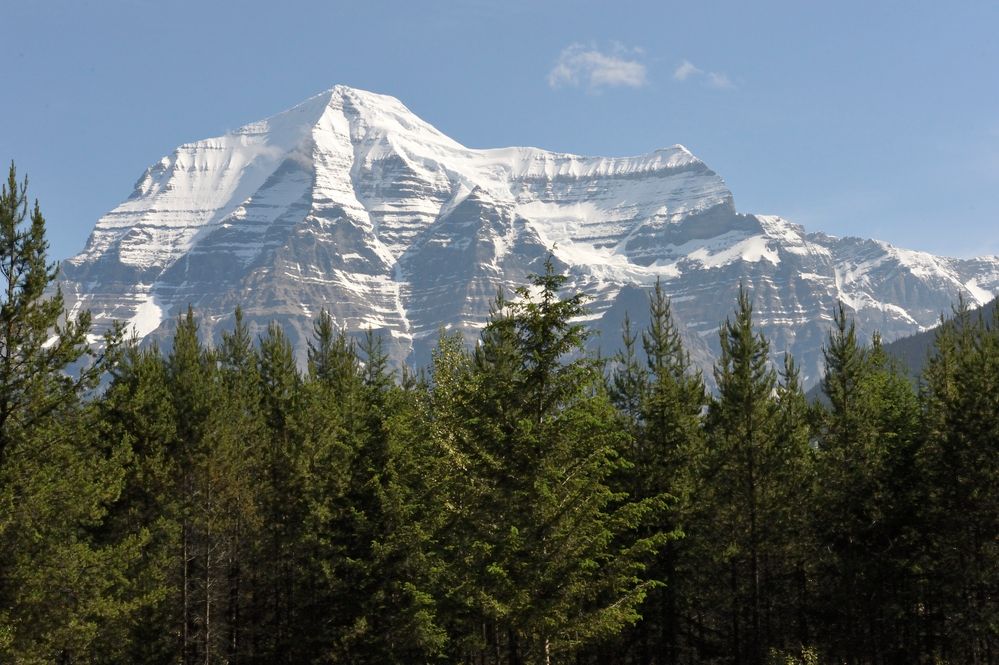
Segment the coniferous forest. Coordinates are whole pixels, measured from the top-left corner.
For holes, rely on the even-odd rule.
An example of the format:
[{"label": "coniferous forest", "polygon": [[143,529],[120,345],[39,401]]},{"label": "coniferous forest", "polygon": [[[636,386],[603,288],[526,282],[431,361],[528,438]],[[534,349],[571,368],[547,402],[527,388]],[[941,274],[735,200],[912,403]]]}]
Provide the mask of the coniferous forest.
[{"label": "coniferous forest", "polygon": [[738,663],[999,663],[999,316],[985,321],[959,304],[952,326],[942,327],[923,375],[915,387],[875,340],[865,345],[842,305],[831,316],[820,402],[807,401],[792,357],[773,368],[768,340],[754,328],[751,292],[743,288],[720,332],[721,353],[709,391],[684,350],[667,294],[657,286],[649,301],[651,324],[640,331],[625,323],[621,355],[604,360],[586,353],[585,297],[566,293],[552,265],[508,299],[498,296],[491,320],[471,351],[459,337],[442,333],[430,368],[394,372],[375,333],[356,343],[324,313],[318,317],[304,372],[280,326],[253,337],[237,309],[235,327],[211,347],[199,335],[197,312],[187,311],[166,347],[139,346],[114,329],[94,354],[88,313],[69,318],[54,287],[58,270],[46,257],[45,221],[11,168],[0,206],[0,663],[466,663],[470,665]]}]

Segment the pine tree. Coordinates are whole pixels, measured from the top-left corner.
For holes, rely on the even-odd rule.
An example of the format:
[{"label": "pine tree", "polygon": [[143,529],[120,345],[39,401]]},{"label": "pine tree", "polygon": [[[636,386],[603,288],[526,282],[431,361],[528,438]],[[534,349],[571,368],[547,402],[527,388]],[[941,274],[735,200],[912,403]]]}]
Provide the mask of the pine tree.
[{"label": "pine tree", "polygon": [[829,401],[830,410],[834,417],[827,424],[828,430],[825,437],[839,447],[845,447],[862,419],[862,410],[854,403],[859,397],[858,387],[864,376],[864,352],[857,339],[855,325],[847,316],[844,304],[839,301],[834,311],[834,329],[823,348],[823,355],[825,362],[825,370],[821,383],[823,392]]},{"label": "pine tree", "polygon": [[802,388],[799,369],[790,353],[786,351],[776,393],[775,453],[774,478],[767,501],[772,508],[772,524],[776,527],[766,535],[771,545],[764,563],[764,577],[769,583],[768,595],[773,600],[765,605],[764,625],[771,636],[771,649],[780,652],[794,651],[796,657],[805,658],[799,650],[814,645],[814,630],[810,623],[813,589],[815,550],[811,527],[815,465],[811,444],[813,415]]},{"label": "pine tree", "polygon": [[308,342],[308,375],[322,399],[328,401],[323,411],[337,420],[335,426],[343,429],[337,435],[341,440],[342,445],[353,454],[360,446],[366,421],[365,396],[365,379],[356,345],[345,329],[335,329],[332,318],[326,310],[322,310],[314,326],[313,339]]},{"label": "pine tree", "polygon": [[179,652],[178,640],[180,599],[176,583],[177,555],[181,534],[181,513],[176,490],[177,460],[173,453],[177,423],[164,359],[156,344],[142,349],[134,339],[126,347],[122,361],[112,372],[112,382],[98,403],[100,410],[100,438],[109,441],[128,441],[132,451],[121,493],[112,507],[104,527],[112,534],[148,532],[150,541],[144,550],[141,566],[128,574],[136,588],[149,601],[133,615],[125,636],[116,643],[105,648],[110,662],[176,663]]},{"label": "pine tree", "polygon": [[392,375],[388,369],[389,356],[384,350],[384,342],[382,336],[370,328],[365,331],[360,348],[363,364],[363,374],[365,386],[376,393],[385,392],[392,383]]},{"label": "pine tree", "polygon": [[440,554],[433,546],[441,533],[439,504],[436,500],[436,480],[432,472],[438,468],[427,434],[427,426],[420,409],[422,393],[397,387],[389,390],[378,408],[382,419],[379,429],[369,433],[384,438],[381,459],[374,460],[362,449],[358,462],[367,461],[370,475],[363,492],[355,495],[365,498],[361,534],[369,543],[362,587],[365,595],[358,606],[363,615],[364,647],[352,646],[351,662],[428,662],[442,655],[448,639],[438,616]]},{"label": "pine tree", "polygon": [[872,410],[862,397],[862,387],[867,369],[863,349],[857,339],[854,322],[847,317],[844,305],[838,302],[834,315],[834,327],[823,350],[826,365],[821,387],[829,401],[828,413],[823,419],[817,462],[818,471],[816,535],[820,553],[818,591],[827,600],[820,605],[818,619],[825,627],[824,633],[836,643],[837,655],[857,653],[869,645],[863,645],[863,611],[861,598],[873,581],[864,578],[863,566],[867,559],[866,526],[877,522],[874,485],[880,464],[875,434],[867,424]]},{"label": "pine tree", "polygon": [[184,664],[199,662],[211,657],[213,650],[212,616],[215,598],[213,592],[215,567],[212,558],[211,514],[214,506],[210,478],[212,472],[211,456],[219,394],[214,375],[214,363],[209,351],[202,346],[193,309],[189,307],[185,315],[179,319],[170,353],[167,359],[167,374],[174,411],[177,415],[176,439],[172,445],[177,473],[175,483],[181,532],[176,555],[178,563],[175,573],[180,594],[179,631],[181,659]]},{"label": "pine tree", "polygon": [[300,599],[309,597],[308,589],[312,582],[308,578],[302,544],[308,508],[305,486],[306,471],[302,463],[305,447],[302,378],[299,373],[290,341],[277,323],[272,322],[258,345],[258,366],[262,412],[266,430],[266,439],[261,453],[263,474],[259,496],[261,516],[263,520],[262,561],[255,599],[262,629],[257,650],[259,654],[294,662],[305,658],[301,650],[307,644],[299,639],[298,622],[312,619],[301,614],[303,608]]},{"label": "pine tree", "polygon": [[336,329],[332,318],[328,311],[323,309],[314,325],[313,339],[308,342],[308,375],[314,380],[327,385],[340,400],[355,399],[358,379],[361,375],[360,362],[353,342],[344,329]]},{"label": "pine tree", "polygon": [[[645,356],[645,367],[628,370],[627,384],[638,405],[638,425],[635,436],[633,481],[631,489],[636,497],[648,499],[664,498],[668,500],[668,508],[651,528],[652,532],[679,535],[683,530],[691,496],[694,470],[703,448],[701,414],[706,398],[702,376],[692,365],[681,340],[680,332],[672,316],[670,301],[658,279],[649,299],[650,324],[642,334],[642,345]],[[638,657],[642,662],[675,663],[680,659],[686,576],[682,571],[684,565],[693,564],[683,556],[684,541],[668,542],[650,569],[649,574],[666,585],[652,591],[641,609],[644,620],[638,625],[634,639],[638,644]],[[626,330],[625,349],[629,345]]]},{"label": "pine tree", "polygon": [[466,622],[458,628],[466,656],[500,663],[546,663],[579,650],[581,646],[610,636],[637,619],[636,610],[651,584],[643,578],[644,560],[666,541],[666,535],[638,536],[635,530],[649,519],[659,502],[633,502],[607,484],[623,463],[618,454],[623,441],[596,362],[581,356],[586,332],[574,319],[583,314],[583,296],[558,297],[566,278],[556,274],[550,257],[544,274],[533,277],[532,286],[519,289],[513,302],[500,299],[478,347],[472,369],[461,381],[460,398],[452,392],[448,401],[464,411],[452,419],[457,431],[451,431],[443,452],[466,466],[446,503],[457,511],[463,532],[447,555],[456,579],[451,601],[467,609]]},{"label": "pine tree", "polygon": [[118,574],[134,564],[147,537],[143,532],[128,535],[110,534],[101,529],[108,506],[121,490],[128,451],[127,441],[101,441],[96,437],[98,411],[81,400],[115,362],[121,330],[113,330],[105,339],[105,356],[93,358],[88,348],[89,313],[72,318],[66,313],[60,291],[52,289],[59,267],[48,262],[45,223],[37,201],[29,214],[25,181],[18,184],[13,163],[0,194],[0,660],[12,662],[77,661],[96,660],[98,645],[119,638],[136,603],[129,583]]},{"label": "pine tree", "polygon": [[940,326],[933,354],[924,373],[924,448],[920,454],[920,465],[928,490],[923,537],[926,544],[926,602],[928,652],[934,657],[954,662],[999,663],[999,514],[999,495],[995,480],[999,475],[999,458],[996,454],[999,426],[999,313],[989,321],[973,316],[962,299],[951,324]]},{"label": "pine tree", "polygon": [[218,590],[214,650],[217,658],[238,662],[261,656],[256,651],[260,643],[255,601],[264,591],[254,573],[261,566],[264,525],[261,496],[267,478],[266,457],[268,438],[262,403],[260,372],[252,339],[241,309],[236,307],[233,330],[223,333],[216,355],[220,392],[217,417],[219,423],[218,436],[214,444],[214,476],[216,503],[220,510],[215,529],[218,540],[216,560]]},{"label": "pine tree", "polygon": [[433,475],[425,471],[429,460],[419,385],[406,389],[394,385],[380,338],[369,330],[360,348],[361,359],[343,331],[334,334],[329,318],[321,315],[310,350],[310,369],[318,387],[340,408],[341,442],[326,449],[339,457],[338,470],[322,469],[321,491],[314,494],[311,518],[318,535],[316,552],[332,607],[327,617],[328,653],[334,662],[368,663],[425,661],[440,653],[446,637],[436,620],[435,601],[431,592],[433,550],[429,546],[437,505],[428,494]]},{"label": "pine tree", "polygon": [[[58,266],[47,262],[48,243],[45,237],[45,223],[37,200],[29,216],[27,197],[27,179],[18,184],[15,167],[11,164],[7,180],[0,193],[0,280],[3,290],[0,305],[0,464],[11,453],[10,449],[27,436],[33,428],[65,404],[76,400],[88,389],[94,387],[101,376],[111,365],[121,337],[120,331],[112,331],[105,346],[108,356],[84,366],[75,379],[68,372],[72,367],[91,355],[87,340],[91,322],[90,312],[83,311],[75,319],[67,316],[61,291],[47,292],[58,276]],[[27,218],[29,227],[21,228]]]},{"label": "pine tree", "polygon": [[911,595],[913,587],[910,571],[915,563],[910,541],[915,533],[910,521],[920,508],[910,489],[920,484],[913,475],[918,409],[912,387],[885,355],[876,334],[871,349],[864,349],[858,342],[853,322],[847,319],[843,305],[839,303],[834,318],[835,326],[825,347],[826,371],[822,385],[829,400],[829,411],[823,416],[817,451],[816,526],[819,597],[823,599],[816,619],[823,624],[827,643],[824,651],[835,657],[877,660],[887,657],[903,658],[912,645],[899,636],[917,606]]},{"label": "pine tree", "polygon": [[[750,293],[740,286],[736,316],[722,325],[720,337],[721,355],[714,372],[718,390],[707,413],[708,449],[697,492],[694,524],[690,527],[692,546],[710,562],[700,579],[703,587],[695,596],[705,635],[700,644],[701,658],[720,653],[733,662],[762,663],[774,653],[795,651],[804,624],[803,587],[808,550],[801,551],[796,547],[805,517],[803,501],[807,499],[808,467],[806,408],[793,362],[787,358],[780,384],[769,358],[769,342],[754,328]],[[710,629],[718,630],[721,642],[710,639]]]},{"label": "pine tree", "polygon": [[642,401],[647,389],[648,376],[638,357],[637,348],[638,335],[633,331],[630,318],[626,312],[622,327],[622,349],[615,359],[617,365],[611,375],[609,389],[609,394],[616,407],[625,415],[633,428],[637,428],[641,420]]}]

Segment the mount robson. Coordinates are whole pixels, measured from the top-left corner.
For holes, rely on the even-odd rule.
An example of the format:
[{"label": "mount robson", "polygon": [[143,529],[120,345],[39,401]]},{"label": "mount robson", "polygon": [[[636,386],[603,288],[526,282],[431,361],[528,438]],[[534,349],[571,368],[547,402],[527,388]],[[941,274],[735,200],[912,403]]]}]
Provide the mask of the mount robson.
[{"label": "mount robson", "polygon": [[718,351],[718,327],[733,310],[740,281],[752,291],[756,321],[778,355],[789,352],[799,361],[806,385],[818,380],[824,342],[836,301],[843,301],[864,336],[879,331],[886,341],[932,327],[960,294],[972,305],[985,304],[999,289],[999,256],[957,260],[898,248],[887,242],[812,232],[777,216],[739,213],[724,180],[684,147],[676,145],[631,158],[586,157],[531,148],[469,149],[446,136],[392,98],[339,85],[277,115],[216,138],[184,144],[145,170],[128,199],[98,221],[82,253],[62,263],[61,286],[71,310],[91,309],[98,334],[114,320],[123,320],[142,339],[167,338],[189,304],[195,309],[203,332],[215,339],[230,327],[237,304],[254,331],[273,321],[282,324],[303,361],[317,315],[323,307],[349,332],[379,331],[395,363],[426,364],[441,328],[460,331],[472,342],[486,323],[496,294],[524,284],[553,250],[556,267],[570,276],[567,289],[588,293],[591,341],[606,356],[618,349],[626,311],[638,329],[646,324],[648,290],[661,279],[696,365],[708,370]]}]

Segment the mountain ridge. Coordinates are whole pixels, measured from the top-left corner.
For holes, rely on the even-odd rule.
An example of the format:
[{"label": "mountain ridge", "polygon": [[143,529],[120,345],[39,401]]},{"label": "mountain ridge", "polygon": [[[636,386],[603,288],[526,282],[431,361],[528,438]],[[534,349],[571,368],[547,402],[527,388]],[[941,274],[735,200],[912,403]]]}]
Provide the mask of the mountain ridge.
[{"label": "mountain ridge", "polygon": [[485,323],[494,294],[524,283],[552,248],[559,268],[570,274],[569,286],[591,295],[591,322],[606,350],[613,350],[624,308],[640,323],[644,309],[640,294],[662,278],[697,364],[708,369],[718,349],[711,337],[731,307],[740,281],[753,288],[760,324],[774,342],[775,353],[790,351],[800,358],[809,381],[817,378],[820,342],[836,299],[848,304],[866,335],[878,328],[887,340],[931,326],[959,292],[978,305],[999,290],[999,257],[952,259],[903,249],[881,241],[813,233],[778,216],[740,213],[724,180],[681,144],[630,157],[588,157],[527,147],[472,149],[449,138],[391,97],[337,85],[289,109],[219,137],[184,144],[146,169],[127,200],[99,220],[83,252],[63,263],[63,287],[72,306],[92,308],[99,328],[114,319],[125,320],[140,337],[170,335],[171,320],[190,303],[200,312],[208,335],[217,336],[238,303],[258,330],[273,318],[285,324],[302,359],[314,316],[325,306],[340,324],[355,332],[368,327],[385,332],[394,361],[424,363],[440,327],[461,330],[471,341]]}]

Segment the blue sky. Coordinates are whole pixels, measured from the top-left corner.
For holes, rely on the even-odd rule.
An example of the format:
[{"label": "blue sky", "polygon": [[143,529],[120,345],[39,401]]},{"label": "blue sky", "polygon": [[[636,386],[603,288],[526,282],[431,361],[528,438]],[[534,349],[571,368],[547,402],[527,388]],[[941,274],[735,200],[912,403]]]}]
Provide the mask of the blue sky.
[{"label": "blue sky", "polygon": [[0,161],[15,161],[48,218],[53,259],[78,253],[97,218],[126,197],[145,168],[181,143],[216,135],[279,111],[339,82],[392,95],[454,139],[473,147],[528,145],[582,154],[629,155],[681,142],[726,179],[741,211],[782,215],[815,231],[882,238],[900,246],[963,257],[999,251],[999,2],[653,2],[487,1],[217,2],[210,0],[28,0],[1,3]]}]

